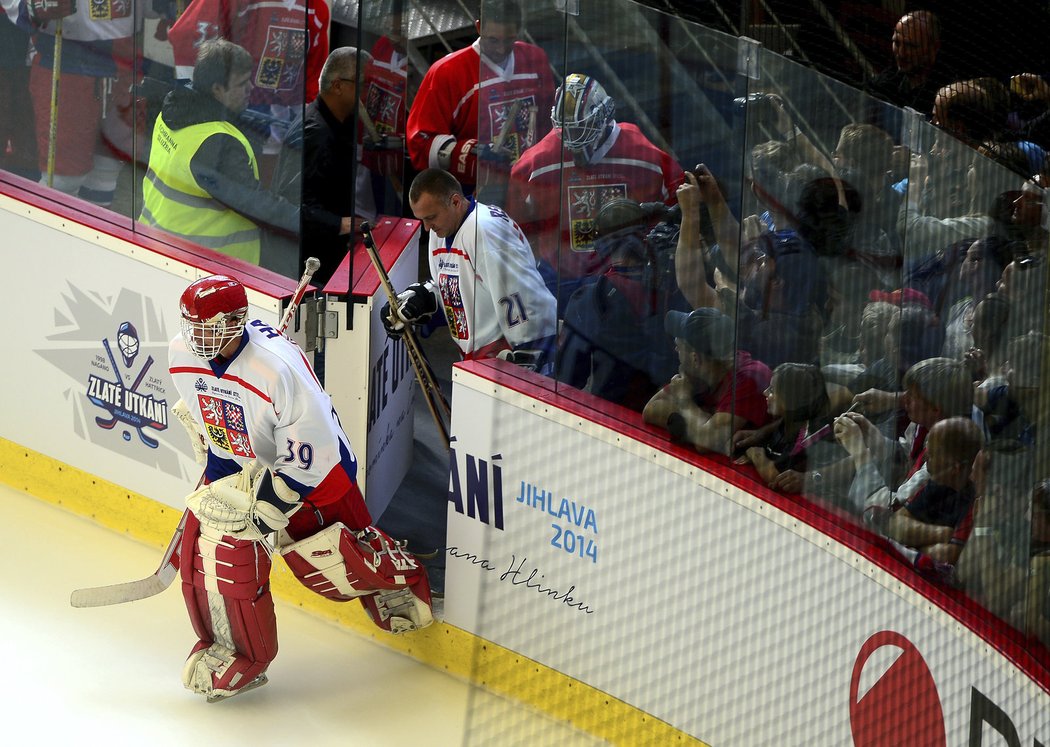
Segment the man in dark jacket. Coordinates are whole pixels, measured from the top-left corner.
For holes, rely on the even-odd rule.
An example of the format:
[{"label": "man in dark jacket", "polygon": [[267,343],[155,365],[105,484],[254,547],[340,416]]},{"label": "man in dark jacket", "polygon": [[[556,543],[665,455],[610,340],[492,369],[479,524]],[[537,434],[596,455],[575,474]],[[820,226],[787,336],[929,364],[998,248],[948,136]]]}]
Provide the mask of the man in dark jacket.
[{"label": "man in dark jacket", "polygon": [[358,76],[371,56],[352,47],[341,47],[330,52],[320,76],[318,97],[305,107],[304,116],[292,124],[279,159],[274,178],[274,191],[287,200],[302,204],[300,253],[296,254],[287,247],[265,245],[264,264],[278,266],[287,264],[290,253],[294,268],[301,267],[307,253],[320,259],[321,267],[314,277],[314,283],[322,285],[328,281],[348,251],[355,213],[367,218],[375,214],[365,204],[374,204],[367,179],[355,178],[369,174],[357,160],[356,116],[358,109]]},{"label": "man in dark jacket", "polygon": [[894,65],[871,79],[866,86],[869,93],[898,107],[911,107],[930,118],[934,101],[937,91],[951,80],[951,74],[938,60],[940,45],[939,19],[932,12],[921,10],[906,14],[896,24],[892,38]]},{"label": "man in dark jacket", "polygon": [[299,211],[297,206],[273,195],[261,185],[256,149],[234,122],[247,105],[253,61],[245,49],[225,40],[217,39],[202,43],[194,70],[192,88],[177,88],[168,94],[154,128],[149,167],[143,182],[143,208],[138,220],[184,240],[258,265],[260,258],[260,226],[294,235],[299,229]]}]

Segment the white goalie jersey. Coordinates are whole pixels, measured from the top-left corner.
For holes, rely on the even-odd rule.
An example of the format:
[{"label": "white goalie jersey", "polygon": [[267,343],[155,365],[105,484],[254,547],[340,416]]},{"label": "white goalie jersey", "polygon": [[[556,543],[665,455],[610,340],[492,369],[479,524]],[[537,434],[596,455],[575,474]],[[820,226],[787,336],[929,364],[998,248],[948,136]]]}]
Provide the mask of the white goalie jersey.
[{"label": "white goalie jersey", "polygon": [[210,482],[235,473],[252,460],[278,474],[286,485],[318,506],[340,499],[356,479],[357,461],[330,401],[300,348],[270,325],[254,319],[245,326],[240,347],[230,360],[205,362],[191,352],[180,333],[169,345],[169,371],[180,396],[203,431],[208,450],[205,477]]}]

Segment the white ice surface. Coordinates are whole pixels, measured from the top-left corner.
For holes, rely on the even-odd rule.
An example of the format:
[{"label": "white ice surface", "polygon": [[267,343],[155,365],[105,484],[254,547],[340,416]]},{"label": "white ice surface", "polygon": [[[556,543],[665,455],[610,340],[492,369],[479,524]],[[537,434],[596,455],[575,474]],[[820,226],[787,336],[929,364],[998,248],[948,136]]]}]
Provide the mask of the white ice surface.
[{"label": "white ice surface", "polygon": [[114,583],[147,575],[158,563],[160,552],[15,490],[0,485],[3,538],[0,542],[0,720],[5,745],[142,745],[157,746],[380,745],[433,747],[437,745],[584,745],[594,741],[519,704],[496,697],[302,611],[277,602],[280,653],[269,669],[270,684],[225,702],[210,704],[181,687],[180,671],[194,639],[177,583],[157,597],[112,607],[73,609],[68,596],[74,588]]}]

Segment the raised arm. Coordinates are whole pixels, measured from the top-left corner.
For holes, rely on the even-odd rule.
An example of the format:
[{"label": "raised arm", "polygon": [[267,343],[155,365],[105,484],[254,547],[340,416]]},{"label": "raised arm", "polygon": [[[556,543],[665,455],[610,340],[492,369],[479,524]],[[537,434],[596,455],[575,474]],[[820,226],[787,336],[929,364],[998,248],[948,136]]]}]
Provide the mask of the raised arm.
[{"label": "raised arm", "polygon": [[686,181],[678,187],[676,194],[682,213],[682,219],[675,258],[676,281],[684,296],[693,308],[706,307],[720,308],[719,298],[714,288],[708,284],[702,238],[700,232],[700,218],[699,214],[701,195],[697,176],[686,171]]}]

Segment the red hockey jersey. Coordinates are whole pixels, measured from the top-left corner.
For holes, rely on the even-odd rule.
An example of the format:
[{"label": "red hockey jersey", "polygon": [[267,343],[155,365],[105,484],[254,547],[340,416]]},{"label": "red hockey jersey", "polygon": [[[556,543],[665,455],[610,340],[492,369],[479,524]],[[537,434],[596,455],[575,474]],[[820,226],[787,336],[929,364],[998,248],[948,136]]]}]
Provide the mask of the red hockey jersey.
[{"label": "red hockey jersey", "polygon": [[524,150],[536,143],[551,128],[550,116],[555,86],[547,54],[540,47],[517,41],[503,69],[479,53],[477,40],[471,46],[448,55],[434,63],[426,73],[410,110],[407,125],[408,149],[413,166],[418,170],[438,166],[437,151],[449,140],[477,139],[481,143],[491,143],[500,132],[516,101],[521,102],[504,141],[504,149],[513,158],[519,157]]},{"label": "red hockey jersey", "polygon": [[296,0],[292,3],[260,0],[193,0],[168,31],[168,38],[173,48],[177,78],[190,78],[200,44],[206,40],[221,37],[244,47],[256,62],[251,76],[253,87],[249,105],[265,104],[302,105],[305,85],[305,102],[311,102],[317,95],[319,74],[329,53],[330,10],[325,2],[310,1],[308,11],[306,0]]},{"label": "red hockey jersey", "polygon": [[[404,136],[406,123],[408,58],[403,49],[399,51],[388,37],[384,36],[379,39],[371,50],[372,59],[365,69],[361,96],[368,114],[379,134]],[[400,174],[403,162],[403,148],[379,151],[364,149],[362,163],[370,169],[385,174]],[[363,128],[359,128],[358,142],[363,140],[365,133]]]}]

